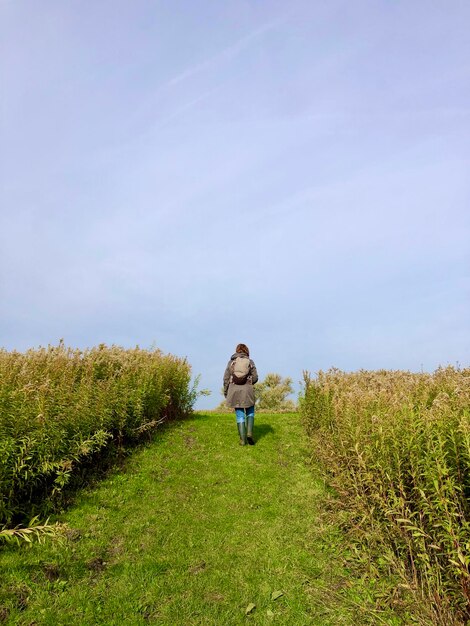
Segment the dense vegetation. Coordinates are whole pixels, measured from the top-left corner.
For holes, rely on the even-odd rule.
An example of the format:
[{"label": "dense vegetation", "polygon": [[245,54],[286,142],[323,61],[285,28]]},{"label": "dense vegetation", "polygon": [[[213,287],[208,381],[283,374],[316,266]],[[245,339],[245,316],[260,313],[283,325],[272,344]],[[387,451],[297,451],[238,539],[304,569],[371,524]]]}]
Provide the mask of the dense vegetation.
[{"label": "dense vegetation", "polygon": [[134,440],[163,421],[189,412],[195,399],[194,390],[190,387],[191,371],[187,361],[170,355],[165,355],[158,350],[126,349],[102,345],[84,351],[68,348],[61,343],[56,347],[41,348],[23,353],[0,350],[0,527],[16,522],[31,511],[30,503],[40,494],[40,500],[53,497],[60,492],[83,462],[96,452],[115,444],[120,447],[124,441]]},{"label": "dense vegetation", "polygon": [[[391,603],[380,605],[406,609],[410,595],[425,607],[425,612],[418,611],[419,623],[455,625],[468,622],[470,614],[470,369],[447,368],[438,369],[434,374],[384,371],[347,373],[334,369],[311,378],[307,373],[300,408],[308,436],[322,467],[331,473],[331,481],[341,499],[341,509],[348,511],[352,553],[360,543],[377,555],[374,580],[393,580]],[[28,515],[44,512],[43,503],[53,503],[87,464],[97,464],[105,457],[102,452],[120,450],[126,442],[135,441],[164,421],[189,413],[196,398],[188,362],[160,351],[101,346],[83,351],[61,345],[20,353],[0,350],[0,539],[16,537],[18,532],[47,533],[50,527],[37,524],[30,529],[12,529]],[[271,373],[257,387],[257,409],[285,410],[290,406],[291,380]],[[258,435],[273,431],[268,425],[260,426],[257,418]],[[194,441],[188,436],[185,443],[192,449]]]},{"label": "dense vegetation", "polygon": [[469,617],[470,591],[470,381],[470,369],[461,370],[448,367],[432,374],[382,371],[372,372],[344,373],[336,369],[320,373],[314,380],[306,373],[304,397],[301,403],[301,410],[316,451],[331,471],[340,496],[356,513],[355,526],[364,538],[381,537],[381,562],[397,568],[407,576],[410,589],[417,590],[428,599],[437,623],[459,623]]}]

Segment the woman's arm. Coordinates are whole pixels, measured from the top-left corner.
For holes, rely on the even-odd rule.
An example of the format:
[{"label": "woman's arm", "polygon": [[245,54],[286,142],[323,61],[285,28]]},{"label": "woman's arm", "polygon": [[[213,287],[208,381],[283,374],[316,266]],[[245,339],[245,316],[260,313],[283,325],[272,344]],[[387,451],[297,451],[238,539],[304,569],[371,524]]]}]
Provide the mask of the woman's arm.
[{"label": "woman's arm", "polygon": [[224,395],[226,398],[228,390],[230,381],[231,374],[230,367],[230,361],[227,365],[224,375],[223,381]]}]

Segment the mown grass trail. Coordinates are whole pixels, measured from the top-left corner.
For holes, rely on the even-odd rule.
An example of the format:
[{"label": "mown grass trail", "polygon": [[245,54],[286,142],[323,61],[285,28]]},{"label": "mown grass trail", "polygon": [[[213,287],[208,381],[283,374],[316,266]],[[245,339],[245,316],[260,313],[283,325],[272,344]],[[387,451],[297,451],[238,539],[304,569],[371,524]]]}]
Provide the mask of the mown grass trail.
[{"label": "mown grass trail", "polygon": [[[114,471],[97,486],[81,492],[74,506],[60,518],[69,525],[68,540],[24,547],[7,546],[0,549],[0,623],[32,625],[115,625],[128,624],[197,625],[278,624],[283,626],[359,624],[370,623],[367,615],[362,613],[354,591],[344,591],[347,575],[338,558],[338,537],[335,528],[320,522],[320,508],[325,498],[325,487],[308,464],[305,438],[297,415],[258,415],[255,426],[256,446],[239,447],[234,417],[230,415],[196,415],[187,421],[172,424],[127,459],[124,469]],[[244,614],[249,604],[257,605],[249,615]],[[273,592],[283,592],[274,600]]]}]

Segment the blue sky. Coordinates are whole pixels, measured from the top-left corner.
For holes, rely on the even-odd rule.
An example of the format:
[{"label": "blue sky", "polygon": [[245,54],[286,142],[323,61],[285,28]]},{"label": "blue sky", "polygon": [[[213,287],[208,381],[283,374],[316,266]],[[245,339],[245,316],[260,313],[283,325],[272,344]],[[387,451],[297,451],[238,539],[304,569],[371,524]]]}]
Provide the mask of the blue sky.
[{"label": "blue sky", "polygon": [[202,384],[214,393],[198,405],[206,409],[219,403],[222,372],[237,342],[248,343],[262,377],[273,370],[299,381],[303,370],[378,368],[429,370],[448,364],[470,365],[470,315],[470,4],[465,1],[246,1],[42,0],[0,0],[0,346],[19,350],[64,340],[69,345],[83,347],[101,343],[152,346],[189,358]]}]

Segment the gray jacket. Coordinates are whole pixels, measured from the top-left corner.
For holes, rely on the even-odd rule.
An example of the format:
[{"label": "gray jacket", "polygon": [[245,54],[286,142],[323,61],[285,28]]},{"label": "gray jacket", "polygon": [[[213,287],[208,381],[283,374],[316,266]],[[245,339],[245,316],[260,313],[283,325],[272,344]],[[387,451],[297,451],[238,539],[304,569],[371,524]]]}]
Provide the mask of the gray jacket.
[{"label": "gray jacket", "polygon": [[258,380],[258,376],[256,367],[253,361],[250,359],[250,375],[247,381],[244,385],[237,385],[231,381],[231,371],[230,367],[232,362],[238,357],[250,358],[243,353],[234,353],[227,365],[224,375],[223,383],[224,389],[224,394],[226,398],[226,404],[232,408],[248,408],[255,405],[255,398],[253,386]]}]

